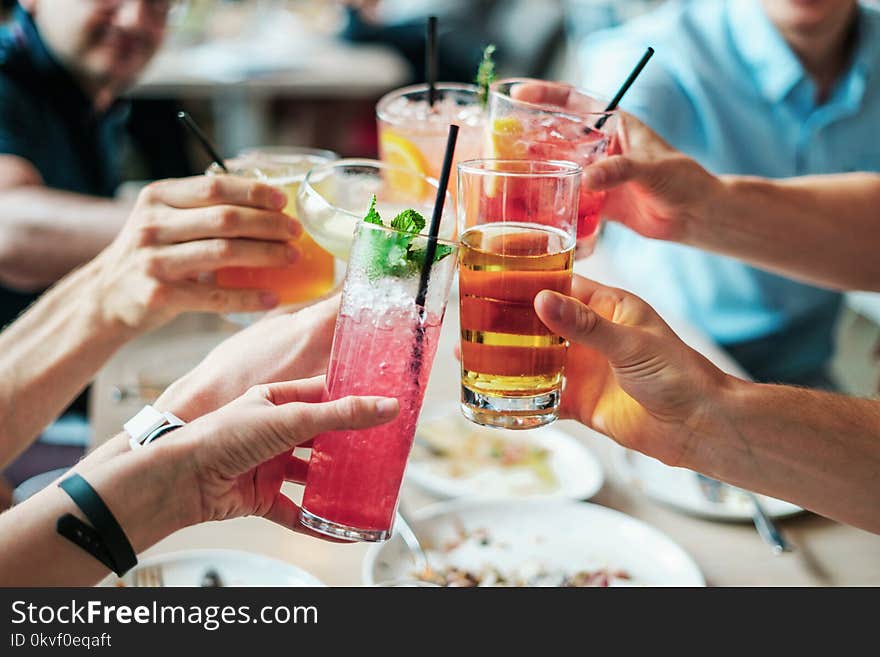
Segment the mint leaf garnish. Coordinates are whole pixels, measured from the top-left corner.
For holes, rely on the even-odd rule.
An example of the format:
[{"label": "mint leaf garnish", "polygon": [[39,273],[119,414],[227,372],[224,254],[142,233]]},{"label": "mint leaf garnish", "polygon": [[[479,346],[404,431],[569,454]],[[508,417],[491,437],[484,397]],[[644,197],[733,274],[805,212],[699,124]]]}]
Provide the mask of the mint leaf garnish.
[{"label": "mint leaf garnish", "polygon": [[479,65],[475,80],[476,83],[479,88],[479,98],[481,106],[485,107],[488,101],[490,85],[495,81],[496,75],[495,64],[493,58],[496,48],[495,44],[489,44],[484,49],[481,61]]},{"label": "mint leaf garnish", "polygon": [[[412,244],[414,240],[426,226],[426,219],[418,212],[412,208],[401,211],[392,221],[390,227],[399,232],[391,233],[383,233],[379,231],[371,231],[370,242],[371,261],[369,267],[370,277],[376,277],[387,275],[402,277],[412,275],[419,271],[425,262],[426,248],[414,248]],[[377,225],[386,226],[376,208],[376,195],[372,196],[370,205],[364,218],[365,222]],[[452,253],[453,247],[437,243],[433,262],[437,262]]]},{"label": "mint leaf garnish", "polygon": [[365,222],[379,225],[383,225],[382,220],[376,208],[377,198],[375,194],[371,198],[371,202],[366,215],[365,214],[364,220]]},{"label": "mint leaf garnish", "polygon": [[412,208],[401,211],[392,221],[391,227],[401,231],[417,234],[421,232],[426,227],[426,219],[419,213]]}]

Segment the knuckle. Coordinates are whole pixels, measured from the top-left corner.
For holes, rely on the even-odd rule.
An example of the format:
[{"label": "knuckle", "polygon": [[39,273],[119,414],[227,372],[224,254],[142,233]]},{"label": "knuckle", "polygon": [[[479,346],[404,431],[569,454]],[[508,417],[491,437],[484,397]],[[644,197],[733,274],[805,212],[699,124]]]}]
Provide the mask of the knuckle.
[{"label": "knuckle", "polygon": [[231,232],[238,228],[241,222],[239,213],[233,207],[223,207],[217,211],[217,227],[220,231],[227,232]]},{"label": "knuckle", "polygon": [[207,296],[208,302],[214,307],[224,309],[229,303],[229,292],[221,288],[214,288],[208,291]]},{"label": "knuckle", "polygon": [[152,279],[149,284],[147,289],[146,304],[148,308],[154,309],[163,308],[169,304],[171,293],[171,288],[163,282]]},{"label": "knuckle", "polygon": [[219,239],[214,242],[213,247],[215,256],[219,259],[223,260],[232,258],[237,255],[238,250],[236,244],[233,240]]},{"label": "knuckle", "polygon": [[218,199],[222,196],[222,186],[220,182],[216,177],[204,176],[201,182],[201,187],[199,191],[199,196],[206,201],[214,201]]},{"label": "knuckle", "polygon": [[270,397],[270,389],[268,385],[264,384],[257,384],[250,387],[245,394],[248,397],[263,400],[268,400]]},{"label": "knuckle", "polygon": [[160,255],[154,251],[151,250],[143,256],[142,266],[145,273],[151,278],[155,279],[162,278],[165,272],[164,261]]},{"label": "knuckle", "polygon": [[142,189],[138,195],[138,204],[153,204],[158,200],[162,187],[166,185],[168,181],[158,181],[151,183]]}]

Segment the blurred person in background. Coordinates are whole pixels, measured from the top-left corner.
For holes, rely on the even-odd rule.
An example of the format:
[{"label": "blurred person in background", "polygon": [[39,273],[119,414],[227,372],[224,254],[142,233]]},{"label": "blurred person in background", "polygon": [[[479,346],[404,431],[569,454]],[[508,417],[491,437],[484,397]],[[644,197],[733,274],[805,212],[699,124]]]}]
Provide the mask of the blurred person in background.
[{"label": "blurred person in background", "polygon": [[[120,95],[132,86],[162,43],[172,0],[23,0],[13,10],[10,22],[0,29],[0,328],[4,327],[38,297],[39,293],[72,269],[95,257],[118,233],[130,211],[132,204],[112,199],[121,180],[126,125],[140,126],[133,131],[150,143],[150,156],[165,154],[166,161],[183,152],[180,126],[163,121],[145,124],[135,118],[151,116],[120,99]],[[87,442],[86,399],[81,395],[67,416],[48,430],[44,440],[62,445],[55,452],[74,450]],[[181,175],[183,168],[152,174]]]},{"label": "blurred person in background", "polygon": [[[708,0],[700,2],[671,2],[623,26],[587,36],[578,53],[582,86],[611,96],[649,44],[657,53],[620,105],[642,119],[669,142],[716,174],[741,174],[777,178],[852,171],[880,171],[880,151],[875,142],[880,119],[880,12],[851,0]],[[799,282],[687,246],[645,239],[621,226],[609,225],[602,244],[621,271],[657,309],[689,318],[729,351],[756,380],[785,382],[823,388],[834,387],[825,370],[833,350],[833,330],[842,298],[836,291]]]}]

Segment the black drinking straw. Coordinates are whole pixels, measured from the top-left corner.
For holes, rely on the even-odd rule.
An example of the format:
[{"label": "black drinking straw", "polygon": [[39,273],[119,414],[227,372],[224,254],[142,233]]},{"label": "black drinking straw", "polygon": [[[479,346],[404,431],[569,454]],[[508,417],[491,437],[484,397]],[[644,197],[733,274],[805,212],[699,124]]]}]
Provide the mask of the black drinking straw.
[{"label": "black drinking straw", "polygon": [[459,127],[452,123],[449,128],[445,153],[438,185],[437,195],[428,234],[425,257],[421,272],[418,292],[416,298],[417,308],[424,309],[430,272],[435,256],[440,223],[444,206],[445,198],[449,180]]},{"label": "black drinking straw", "polygon": [[[653,47],[648,47],[645,53],[617,92],[604,111],[610,112],[617,108],[618,104],[644,68],[654,53]],[[599,118],[593,127],[598,130],[602,128],[609,117],[607,114]]]},{"label": "black drinking straw", "polygon": [[435,257],[438,235],[457,137],[459,129],[457,125],[451,124],[449,128],[445,153],[438,185],[437,195],[429,228],[428,237],[425,253],[425,258],[420,274],[419,286],[415,303],[419,318],[412,350],[410,365],[414,385],[419,388],[422,365],[422,354],[425,337],[425,319],[427,318],[426,299],[431,268]]},{"label": "black drinking straw", "polygon": [[425,61],[426,77],[428,85],[428,98],[429,106],[433,108],[436,101],[437,61],[437,16],[429,16],[427,20],[426,33],[426,56]]},{"label": "black drinking straw", "polygon": [[211,158],[225,173],[230,173],[223,159],[216,150],[202,131],[187,112],[183,111],[179,111],[177,115],[178,119],[185,125],[196,138],[207,153]]}]

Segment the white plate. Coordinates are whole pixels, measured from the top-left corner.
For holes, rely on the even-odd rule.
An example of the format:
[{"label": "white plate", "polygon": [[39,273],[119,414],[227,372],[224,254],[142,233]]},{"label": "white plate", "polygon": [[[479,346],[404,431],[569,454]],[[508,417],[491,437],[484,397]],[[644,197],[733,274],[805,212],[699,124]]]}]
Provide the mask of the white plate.
[{"label": "white plate", "polygon": [[[456,565],[473,571],[490,564],[505,573],[529,565],[570,575],[581,570],[601,568],[626,571],[631,577],[630,585],[702,587],[705,581],[697,565],[685,551],[665,535],[648,525],[625,514],[591,503],[555,500],[479,501],[456,500],[428,506],[413,515],[413,524],[419,536],[432,546],[441,547],[459,536],[462,529],[467,532],[486,530],[491,538],[490,546],[482,547],[474,542],[439,557],[437,551],[431,550],[432,566]],[[371,547],[364,560],[362,577],[366,584],[413,577],[413,562],[403,542],[397,538]]]},{"label": "white plate", "polygon": [[[432,417],[419,424],[416,441],[407,466],[406,479],[432,495],[442,498],[464,497],[486,499],[532,498],[586,500],[596,494],[603,485],[603,471],[598,461],[589,449],[572,436],[552,426],[526,431],[503,430],[479,426],[468,421],[456,410]],[[463,455],[458,457],[460,467],[468,470],[454,476],[449,470],[452,461],[444,457],[433,456],[420,443],[420,437],[427,441],[429,435],[436,435],[445,445],[459,449],[466,439],[469,445],[482,447],[499,438],[506,443],[547,450],[546,457],[538,462],[546,466],[545,479],[540,478],[535,468],[522,465],[513,467],[503,466],[491,459],[471,469],[474,460]]]},{"label": "white plate", "polygon": [[[651,498],[685,512],[710,519],[734,521],[752,521],[750,499],[739,489],[727,486],[722,489],[722,500],[717,503],[706,499],[700,489],[696,474],[688,469],[668,466],[657,460],[634,451],[621,448],[616,452],[615,463],[622,476],[632,485]],[[762,495],[757,495],[769,517],[778,518],[786,517],[803,512],[802,508],[785,501]]]},{"label": "white plate", "polygon": [[289,563],[255,553],[226,549],[194,549],[171,552],[145,558],[122,578],[111,576],[101,582],[101,586],[135,586],[135,574],[138,569],[149,566],[161,566],[164,586],[181,587],[198,587],[206,570],[213,569],[217,572],[224,586],[264,586],[319,587],[326,585],[309,573]]}]

